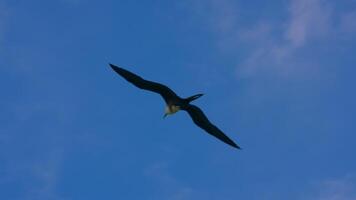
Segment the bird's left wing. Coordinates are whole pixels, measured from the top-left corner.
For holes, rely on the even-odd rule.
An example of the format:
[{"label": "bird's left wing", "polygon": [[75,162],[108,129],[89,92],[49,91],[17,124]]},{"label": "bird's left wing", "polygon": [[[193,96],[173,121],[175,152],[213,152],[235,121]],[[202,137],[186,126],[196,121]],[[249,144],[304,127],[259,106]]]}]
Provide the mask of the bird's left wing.
[{"label": "bird's left wing", "polygon": [[153,92],[158,93],[163,97],[167,104],[169,99],[174,99],[179,97],[171,90],[171,89],[166,86],[162,84],[146,80],[139,76],[129,71],[119,67],[112,64],[109,64],[114,71],[116,72],[128,81],[137,87],[141,89],[148,90]]},{"label": "bird's left wing", "polygon": [[228,144],[238,149],[241,149],[237,144],[224,134],[221,130],[211,123],[200,108],[196,106],[189,104],[186,108],[182,108],[187,111],[191,117],[194,123],[198,126],[203,129],[210,134],[214,136],[227,144]]}]

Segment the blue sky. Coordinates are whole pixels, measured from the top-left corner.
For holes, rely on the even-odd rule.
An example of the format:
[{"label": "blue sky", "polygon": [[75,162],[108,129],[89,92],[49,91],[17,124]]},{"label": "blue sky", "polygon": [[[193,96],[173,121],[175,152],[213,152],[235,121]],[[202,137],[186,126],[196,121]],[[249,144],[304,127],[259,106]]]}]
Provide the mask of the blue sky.
[{"label": "blue sky", "polygon": [[[192,199],[221,200],[249,199],[300,200],[356,200],[356,124],[355,65],[356,38],[356,0],[309,0],[245,1],[221,0],[144,1],[44,0],[0,0],[0,87],[2,94],[0,101],[0,200],[68,200],[113,199],[188,200]],[[210,119],[244,149],[238,151],[213,138],[194,125],[186,113],[180,112],[163,120],[164,103],[160,96],[136,89],[114,73],[108,66],[109,62],[133,71],[148,79],[165,83],[183,97],[202,92],[206,95],[196,101]]]}]

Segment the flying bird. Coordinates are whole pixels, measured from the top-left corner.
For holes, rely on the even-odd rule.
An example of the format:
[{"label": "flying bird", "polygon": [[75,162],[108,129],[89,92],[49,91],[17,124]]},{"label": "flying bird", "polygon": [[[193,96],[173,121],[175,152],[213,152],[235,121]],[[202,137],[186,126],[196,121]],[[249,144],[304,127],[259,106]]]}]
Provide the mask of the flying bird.
[{"label": "flying bird", "polygon": [[165,101],[166,105],[164,117],[171,115],[181,110],[187,111],[194,123],[198,126],[203,129],[208,133],[214,136],[227,144],[238,149],[241,149],[237,144],[224,134],[221,130],[211,123],[203,112],[200,108],[189,103],[195,100],[202,96],[204,94],[198,94],[191,96],[187,98],[181,98],[173,91],[168,87],[162,84],[146,80],[135,74],[129,71],[122,68],[109,63],[109,64],[113,70],[129,82],[141,89],[146,90],[157,93],[161,95]]}]

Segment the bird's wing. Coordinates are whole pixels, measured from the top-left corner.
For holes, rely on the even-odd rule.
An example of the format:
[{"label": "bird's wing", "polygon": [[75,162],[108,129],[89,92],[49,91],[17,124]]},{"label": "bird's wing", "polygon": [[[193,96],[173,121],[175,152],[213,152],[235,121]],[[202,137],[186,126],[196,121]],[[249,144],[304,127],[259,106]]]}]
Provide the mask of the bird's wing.
[{"label": "bird's wing", "polygon": [[238,149],[242,149],[239,146],[228,137],[218,128],[210,122],[203,112],[199,107],[190,104],[183,110],[186,110],[189,114],[196,125],[203,129],[210,134],[214,136],[227,144],[228,144]]},{"label": "bird's wing", "polygon": [[146,80],[137,75],[122,68],[116,66],[112,64],[110,64],[111,68],[129,82],[141,89],[147,90],[158,93],[163,97],[167,104],[169,99],[179,98],[178,97],[171,89],[166,86],[162,84]]}]

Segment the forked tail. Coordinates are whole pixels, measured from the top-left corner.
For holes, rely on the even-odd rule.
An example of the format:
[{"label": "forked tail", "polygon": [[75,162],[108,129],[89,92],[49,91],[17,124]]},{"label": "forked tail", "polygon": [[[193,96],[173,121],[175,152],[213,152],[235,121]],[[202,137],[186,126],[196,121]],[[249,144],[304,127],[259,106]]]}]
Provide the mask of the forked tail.
[{"label": "forked tail", "polygon": [[202,96],[204,95],[202,94],[197,94],[192,96],[191,96],[185,99],[188,103],[189,103],[197,99]]}]

